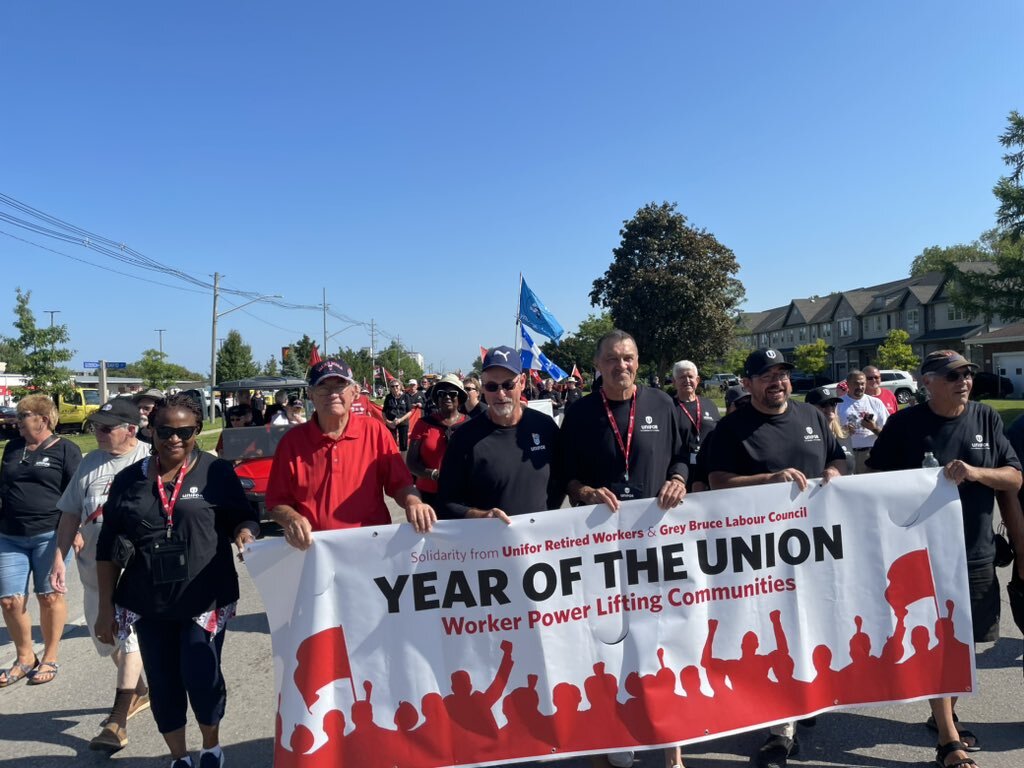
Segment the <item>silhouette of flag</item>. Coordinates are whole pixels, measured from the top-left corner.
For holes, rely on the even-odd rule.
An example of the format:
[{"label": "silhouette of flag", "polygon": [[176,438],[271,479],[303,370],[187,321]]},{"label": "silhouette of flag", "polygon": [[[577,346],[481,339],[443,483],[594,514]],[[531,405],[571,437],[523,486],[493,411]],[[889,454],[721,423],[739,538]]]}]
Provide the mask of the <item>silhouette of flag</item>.
[{"label": "silhouette of flag", "polygon": [[321,362],[322,359],[317,346],[314,342],[311,349],[308,366],[311,367]]},{"label": "silhouette of flag", "polygon": [[927,549],[919,549],[903,555],[895,560],[888,569],[888,585],[884,594],[887,601],[899,615],[912,603],[923,598],[935,596],[935,588]]},{"label": "silhouette of flag", "polygon": [[521,277],[520,306],[519,316],[522,324],[557,342],[564,334],[564,329],[556,319]]},{"label": "silhouette of flag", "polygon": [[318,698],[318,691],[332,681],[349,678],[355,696],[355,689],[343,629],[339,626],[321,631],[303,640],[296,652],[297,665],[293,676],[295,684],[309,711]]}]

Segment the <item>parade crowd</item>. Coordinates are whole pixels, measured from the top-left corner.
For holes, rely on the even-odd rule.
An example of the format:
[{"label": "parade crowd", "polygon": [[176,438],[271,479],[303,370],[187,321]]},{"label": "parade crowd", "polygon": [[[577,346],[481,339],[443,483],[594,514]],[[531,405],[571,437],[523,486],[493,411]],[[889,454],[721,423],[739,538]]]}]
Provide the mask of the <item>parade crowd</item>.
[{"label": "parade crowd", "polygon": [[[271,413],[245,396],[228,411],[229,427],[266,423],[288,426],[274,452],[265,500],[268,519],[279,525],[288,544],[303,551],[313,545],[316,531],[391,524],[385,495],[397,502],[416,531],[426,534],[438,520],[512,517],[572,505],[605,505],[614,513],[625,500],[654,499],[663,511],[685,502],[686,494],[769,483],[826,483],[840,475],[936,466],[959,488],[975,642],[998,639],[1001,600],[995,565],[1006,557],[994,527],[997,507],[1014,550],[1024,551],[1019,451],[1024,448],[1024,423],[1014,424],[1007,435],[996,411],[970,399],[975,366],[954,350],[929,353],[918,371],[928,400],[899,410],[875,367],[849,371],[845,394],[818,387],[801,402],[792,398],[791,365],[776,349],[755,349],[746,359],[740,384],[725,392],[725,414],[702,393],[698,367],[683,359],[671,369],[675,395],[637,382],[640,352],[630,334],[616,330],[602,337],[594,351],[595,380],[586,393],[576,377],[535,385],[516,350],[502,345],[485,351],[479,377],[449,374],[432,383],[390,381],[378,418],[371,418],[368,397],[343,359],[320,360],[308,372],[307,400],[282,396]],[[150,390],[131,399],[115,397],[90,416],[99,447],[84,458],[74,444],[56,435],[57,412],[48,396],[30,395],[17,403],[20,436],[4,448],[0,481],[0,603],[17,657],[0,675],[0,686],[49,684],[58,676],[68,557],[76,556],[90,631],[98,654],[111,658],[116,668],[114,703],[90,747],[112,753],[128,744],[127,720],[149,707],[168,746],[172,768],[211,768],[225,764],[218,731],[228,698],[220,668],[225,634],[239,597],[235,560],[261,529],[231,462],[195,448],[203,417],[193,400]],[[972,766],[981,740],[957,721],[955,698],[932,699],[927,723],[937,734],[935,759],[938,766]],[[813,722],[774,725],[751,761],[759,768],[781,768],[799,752],[798,729]],[[28,594],[31,577],[45,646],[40,659],[33,650]],[[201,730],[202,750],[194,763],[186,745],[186,707],[191,707]],[[631,751],[606,755],[615,768],[633,764]],[[684,766],[681,748],[665,750],[666,767]],[[554,418],[527,403],[546,398]],[[1017,564],[1013,580],[1023,581],[1024,565]]]}]

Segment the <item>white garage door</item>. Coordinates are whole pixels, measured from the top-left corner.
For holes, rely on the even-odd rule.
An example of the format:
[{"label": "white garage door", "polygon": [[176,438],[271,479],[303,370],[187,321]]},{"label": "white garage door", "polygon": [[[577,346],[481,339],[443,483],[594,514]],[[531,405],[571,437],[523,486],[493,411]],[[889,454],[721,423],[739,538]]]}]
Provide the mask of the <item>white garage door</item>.
[{"label": "white garage door", "polygon": [[993,355],[993,365],[997,373],[1010,379],[1013,383],[1015,396],[1019,398],[1024,391],[1024,353],[1002,353]]}]

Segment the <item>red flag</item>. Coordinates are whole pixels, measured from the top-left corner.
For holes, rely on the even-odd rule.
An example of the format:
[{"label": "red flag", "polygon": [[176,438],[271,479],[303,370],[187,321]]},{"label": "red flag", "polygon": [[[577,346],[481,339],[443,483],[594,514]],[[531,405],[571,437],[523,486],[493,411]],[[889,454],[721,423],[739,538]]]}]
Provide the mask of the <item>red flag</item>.
[{"label": "red flag", "polygon": [[542,385],[542,380],[539,374],[536,370],[532,369],[531,368],[530,373],[531,377],[534,383],[538,385],[538,386]]},{"label": "red flag", "polygon": [[322,360],[317,346],[314,342],[311,349],[308,366],[311,367],[323,361]]},{"label": "red flag", "polygon": [[[321,631],[303,640],[296,653],[297,664],[294,674],[294,681],[309,711],[319,697],[317,691],[335,680],[352,678],[352,674],[343,629],[339,626]],[[355,699],[355,689],[353,680],[353,696]]]},{"label": "red flag", "polygon": [[486,356],[487,352],[487,348],[480,346],[480,356],[482,362]]},{"label": "red flag", "polygon": [[378,366],[376,370],[376,374],[378,378],[382,378],[386,384],[395,379],[395,377],[382,366]]},{"label": "red flag", "polygon": [[570,375],[576,378],[578,381],[582,381],[582,375],[579,370],[577,366],[574,361],[574,364]]},{"label": "red flag", "polygon": [[927,549],[919,549],[903,555],[895,560],[888,569],[888,578],[889,584],[884,594],[887,601],[898,615],[906,611],[907,606],[920,599],[935,596],[935,588]]}]

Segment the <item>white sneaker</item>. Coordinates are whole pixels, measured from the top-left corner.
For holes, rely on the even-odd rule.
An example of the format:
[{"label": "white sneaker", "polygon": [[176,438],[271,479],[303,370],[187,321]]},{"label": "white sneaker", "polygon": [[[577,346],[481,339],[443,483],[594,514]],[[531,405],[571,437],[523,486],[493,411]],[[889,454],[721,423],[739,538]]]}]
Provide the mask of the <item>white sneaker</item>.
[{"label": "white sneaker", "polygon": [[606,760],[615,768],[630,768],[634,763],[636,754],[632,751],[625,751],[621,752],[607,753]]}]

